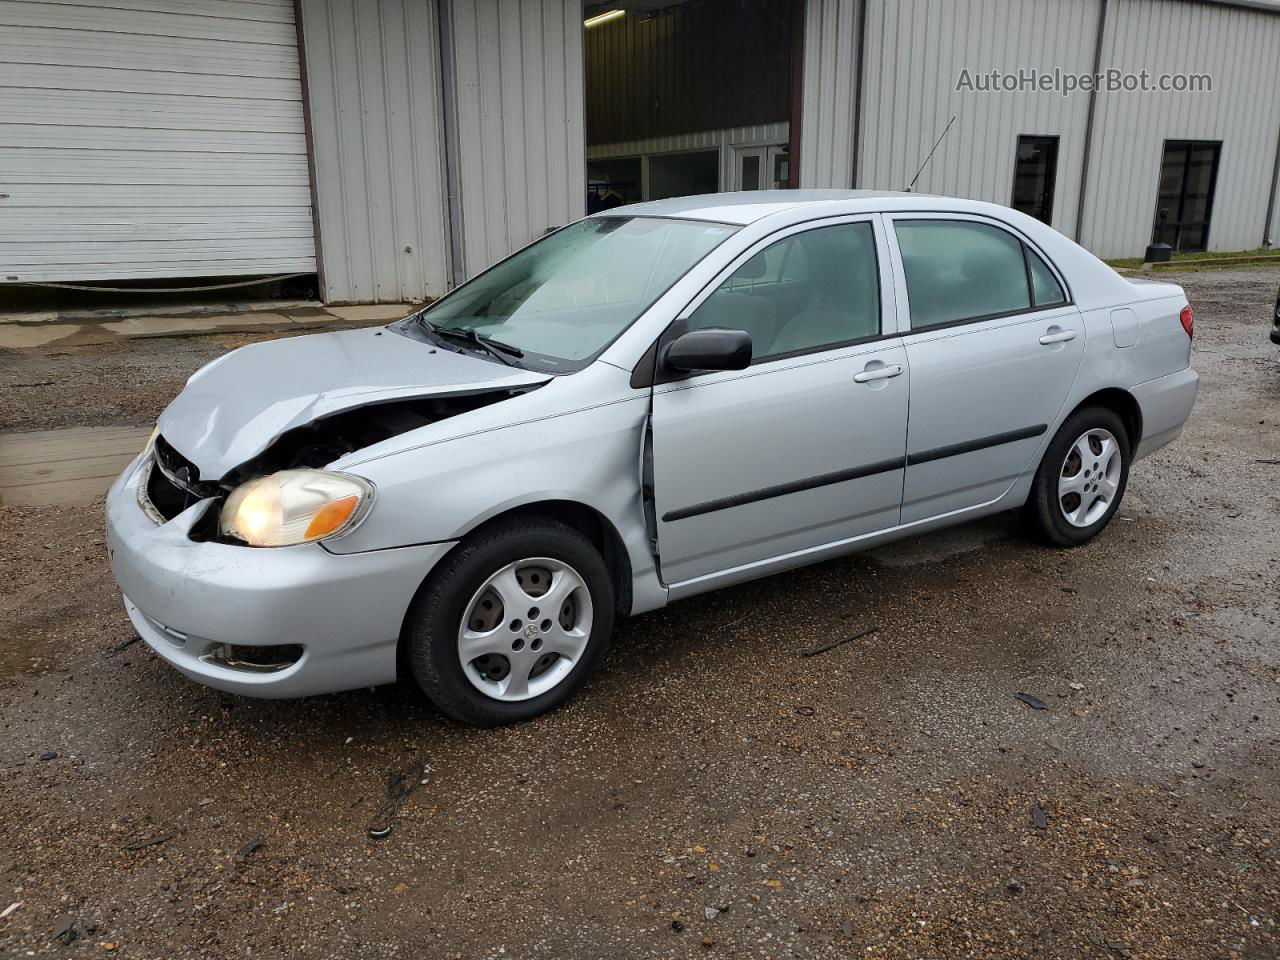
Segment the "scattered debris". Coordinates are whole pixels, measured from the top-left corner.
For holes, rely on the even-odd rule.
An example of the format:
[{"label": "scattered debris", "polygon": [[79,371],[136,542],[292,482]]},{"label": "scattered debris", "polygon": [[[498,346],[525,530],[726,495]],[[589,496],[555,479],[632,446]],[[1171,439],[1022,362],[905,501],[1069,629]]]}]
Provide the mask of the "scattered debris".
[{"label": "scattered debris", "polygon": [[136,632],[111,647],[109,652],[113,655],[117,654],[125,650],[140,640],[140,636]]},{"label": "scattered debris", "polygon": [[684,928],[683,924],[678,920],[673,920],[671,923],[671,928],[673,932],[678,933],[682,932]]},{"label": "scattered debris", "polygon": [[826,652],[839,646],[865,637],[879,631],[879,626],[873,626],[869,628],[851,636],[839,639],[814,647],[802,650],[800,654],[801,657],[811,657]]},{"label": "scattered debris", "polygon": [[1107,940],[1104,944],[1108,949],[1122,957],[1130,957],[1131,953],[1127,945],[1122,941]]},{"label": "scattered debris", "polygon": [[1280,459],[1257,459],[1255,462],[1259,464],[1272,465],[1280,465]]},{"label": "scattered debris", "polygon": [[68,915],[59,918],[54,922],[52,935],[51,939],[69,947],[79,936],[75,926],[75,918]]},{"label": "scattered debris", "polygon": [[720,910],[712,906],[706,906],[704,909],[704,915],[706,920],[711,921],[715,920],[719,916]]},{"label": "scattered debris", "polygon": [[240,847],[235,854],[235,862],[240,865],[246,864],[250,856],[256,851],[266,845],[265,842],[261,837],[250,840]]},{"label": "scattered debris", "polygon": [[815,715],[816,711],[814,707],[806,705],[800,705],[795,708],[795,713],[800,716],[805,717],[811,717]]},{"label": "scattered debris", "polygon": [[709,949],[715,945],[715,940],[709,936],[704,936],[702,940],[702,945],[704,949]]},{"label": "scattered debris", "polygon": [[1034,695],[1024,692],[1017,692],[1014,697],[1034,710],[1047,710],[1048,708],[1046,704]]},{"label": "scattered debris", "polygon": [[0,911],[0,919],[5,919],[21,907],[21,901],[17,901],[12,903],[2,911]]},{"label": "scattered debris", "polygon": [[1070,682],[1069,685],[1070,689],[1076,692],[1080,692],[1084,690],[1086,686],[1082,683],[1076,682]]},{"label": "scattered debris", "polygon": [[173,833],[168,833],[156,836],[129,844],[124,849],[128,851],[137,851],[152,846],[162,844],[172,838]]},{"label": "scattered debris", "polygon": [[1015,878],[1011,878],[1006,885],[1006,889],[1012,894],[1017,895],[1023,892],[1024,888],[1023,884]]},{"label": "scattered debris", "polygon": [[1075,594],[1079,592],[1076,588],[1067,586],[1060,587],[1061,592],[1068,594]]},{"label": "scattered debris", "polygon": [[392,822],[401,807],[422,782],[428,767],[420,760],[401,772],[389,771],[387,775],[386,796],[368,824],[368,835],[373,838],[383,838],[392,832]]},{"label": "scattered debris", "polygon": [[45,762],[55,760],[58,756],[57,752],[49,751],[41,754],[37,759],[41,762]]},{"label": "scattered debris", "polygon": [[1035,828],[1041,830],[1046,830],[1048,825],[1048,821],[1046,812],[1040,804],[1035,804],[1029,808],[1029,814],[1031,825]]}]

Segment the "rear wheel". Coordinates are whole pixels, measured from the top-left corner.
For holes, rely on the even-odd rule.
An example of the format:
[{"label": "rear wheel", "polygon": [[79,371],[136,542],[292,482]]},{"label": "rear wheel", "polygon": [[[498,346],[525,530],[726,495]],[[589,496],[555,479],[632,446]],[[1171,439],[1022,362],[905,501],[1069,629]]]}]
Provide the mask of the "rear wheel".
[{"label": "rear wheel", "polygon": [[1073,413],[1062,426],[1049,444],[1036,475],[1023,515],[1033,535],[1044,542],[1059,547],[1077,546],[1088,542],[1108,524],[1121,502],[1127,483],[1131,453],[1128,435],[1120,418],[1111,410],[1100,407],[1089,407]]},{"label": "rear wheel", "polygon": [[460,544],[433,573],[415,601],[407,623],[410,662],[417,682],[440,709],[457,720],[479,726],[494,726],[529,719],[563,703],[582,685],[601,657],[613,628],[614,594],[608,568],[592,543],[574,529],[547,518],[501,523]]}]

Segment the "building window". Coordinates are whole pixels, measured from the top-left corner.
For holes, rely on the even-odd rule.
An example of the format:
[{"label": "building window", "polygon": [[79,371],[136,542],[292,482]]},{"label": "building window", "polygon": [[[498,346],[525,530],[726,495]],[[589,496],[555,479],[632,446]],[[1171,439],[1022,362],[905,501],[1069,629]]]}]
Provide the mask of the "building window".
[{"label": "building window", "polygon": [[1047,224],[1051,223],[1054,195],[1059,138],[1055,136],[1024,136],[1018,138],[1011,206],[1016,209]]},{"label": "building window", "polygon": [[1221,146],[1221,141],[1166,140],[1164,146],[1153,232],[1153,243],[1167,243],[1176,251],[1201,251],[1206,250]]}]

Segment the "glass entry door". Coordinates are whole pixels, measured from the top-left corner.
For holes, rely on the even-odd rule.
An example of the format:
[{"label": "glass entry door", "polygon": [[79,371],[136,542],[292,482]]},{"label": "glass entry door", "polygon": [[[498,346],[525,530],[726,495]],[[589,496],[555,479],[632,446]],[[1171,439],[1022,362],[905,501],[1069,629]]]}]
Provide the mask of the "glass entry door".
[{"label": "glass entry door", "polygon": [[1020,136],[1018,140],[1012,196],[1012,207],[1047,224],[1051,223],[1053,207],[1059,137],[1055,136]]},{"label": "glass entry door", "polygon": [[1221,145],[1219,141],[1180,141],[1170,140],[1165,143],[1153,232],[1153,243],[1167,243],[1176,251],[1202,251],[1206,249]]},{"label": "glass entry door", "polygon": [[741,147],[735,148],[734,182],[730,189],[743,191],[763,189],[785,189],[789,186],[790,170],[789,146],[785,144],[776,145]]}]

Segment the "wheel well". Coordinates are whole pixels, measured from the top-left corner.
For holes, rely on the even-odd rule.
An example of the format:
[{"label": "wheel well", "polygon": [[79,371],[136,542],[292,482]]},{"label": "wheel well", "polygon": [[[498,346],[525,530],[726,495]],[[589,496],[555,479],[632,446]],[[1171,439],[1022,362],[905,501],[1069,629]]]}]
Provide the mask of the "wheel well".
[{"label": "wheel well", "polygon": [[1109,409],[1119,416],[1127,433],[1131,451],[1136,449],[1142,437],[1142,418],[1140,406],[1131,393],[1119,388],[1106,388],[1088,396],[1078,404],[1075,410],[1079,410],[1089,406],[1099,406]]},{"label": "wheel well", "polygon": [[543,517],[555,520],[572,528],[588,538],[604,558],[614,583],[617,614],[619,618],[629,615],[632,603],[632,585],[630,559],[621,537],[611,522],[597,510],[580,502],[561,500],[553,500],[521,505],[490,518],[469,532],[468,537],[494,524],[514,517],[531,518]]}]

